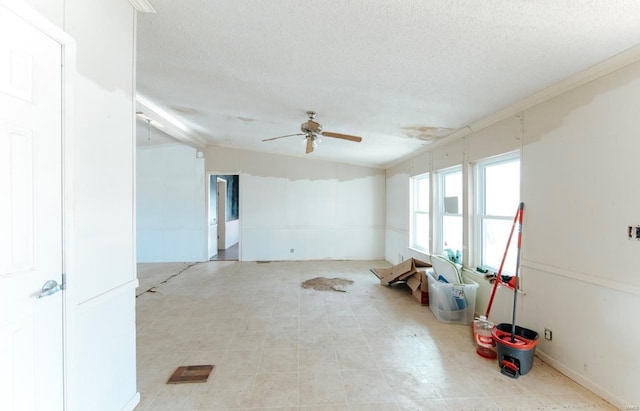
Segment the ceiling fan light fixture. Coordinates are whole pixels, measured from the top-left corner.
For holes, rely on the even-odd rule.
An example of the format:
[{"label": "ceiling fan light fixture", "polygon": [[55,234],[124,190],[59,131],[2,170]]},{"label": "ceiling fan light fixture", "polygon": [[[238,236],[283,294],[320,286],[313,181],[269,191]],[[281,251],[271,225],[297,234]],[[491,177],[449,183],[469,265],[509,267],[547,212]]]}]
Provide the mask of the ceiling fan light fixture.
[{"label": "ceiling fan light fixture", "polygon": [[304,140],[306,147],[306,153],[308,154],[314,151],[322,141],[322,136],[345,140],[359,143],[362,141],[362,137],[339,133],[323,131],[323,125],[313,120],[316,116],[316,112],[307,111],[308,119],[306,122],[301,124],[301,133],[289,134],[281,136],[264,139],[261,141],[265,142],[293,136],[304,136]]}]

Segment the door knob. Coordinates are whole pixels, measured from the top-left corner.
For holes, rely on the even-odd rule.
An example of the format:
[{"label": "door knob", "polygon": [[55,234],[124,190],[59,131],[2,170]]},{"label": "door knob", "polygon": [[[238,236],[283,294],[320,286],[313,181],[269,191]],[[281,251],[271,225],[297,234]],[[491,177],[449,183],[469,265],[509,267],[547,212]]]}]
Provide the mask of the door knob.
[{"label": "door knob", "polygon": [[38,298],[41,298],[49,296],[58,292],[61,291],[61,288],[57,281],[53,280],[49,280],[44,284],[42,288],[42,292],[38,295]]}]

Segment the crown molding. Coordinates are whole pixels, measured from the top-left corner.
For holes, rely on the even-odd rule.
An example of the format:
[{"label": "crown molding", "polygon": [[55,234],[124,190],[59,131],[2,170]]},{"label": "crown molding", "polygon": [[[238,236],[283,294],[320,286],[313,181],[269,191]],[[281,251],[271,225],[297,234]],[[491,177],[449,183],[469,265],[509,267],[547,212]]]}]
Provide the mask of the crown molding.
[{"label": "crown molding", "polygon": [[151,120],[150,124],[176,140],[196,148],[203,149],[206,145],[206,141],[200,136],[166,111],[142,95],[136,93],[137,112],[141,112],[144,116],[144,120]]},{"label": "crown molding", "polygon": [[137,12],[144,13],[151,13],[155,14],[156,12],[155,8],[152,5],[148,0],[129,0],[130,4],[135,8]]}]

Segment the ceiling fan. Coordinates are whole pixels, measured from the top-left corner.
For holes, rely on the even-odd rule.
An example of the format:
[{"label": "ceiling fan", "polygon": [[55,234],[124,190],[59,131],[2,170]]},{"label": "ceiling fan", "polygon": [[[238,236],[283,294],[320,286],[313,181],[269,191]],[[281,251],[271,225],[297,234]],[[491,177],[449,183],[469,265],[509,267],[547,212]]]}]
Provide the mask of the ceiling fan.
[{"label": "ceiling fan", "polygon": [[308,154],[314,151],[314,150],[321,141],[320,136],[335,138],[356,142],[361,142],[363,138],[356,136],[332,132],[322,131],[322,125],[314,120],[316,116],[316,112],[307,110],[308,120],[300,125],[302,133],[298,133],[275,137],[262,140],[263,142],[272,141],[277,139],[295,136],[305,136],[306,142],[306,153]]}]

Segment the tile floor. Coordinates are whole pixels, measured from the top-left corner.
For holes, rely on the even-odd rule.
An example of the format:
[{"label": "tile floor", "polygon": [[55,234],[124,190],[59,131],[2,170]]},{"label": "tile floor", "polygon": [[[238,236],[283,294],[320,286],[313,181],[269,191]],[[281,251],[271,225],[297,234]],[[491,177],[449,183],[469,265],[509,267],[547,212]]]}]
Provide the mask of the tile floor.
[{"label": "tile floor", "polygon": [[[154,410],[392,411],[409,410],[535,410],[553,409],[616,410],[612,406],[537,359],[530,373],[516,381],[501,375],[495,361],[485,360],[475,353],[469,326],[439,323],[427,307],[422,307],[401,287],[382,287],[368,268],[389,266],[383,261],[337,262],[278,262],[266,263],[212,262],[197,264],[137,299],[138,365],[138,386],[142,399],[136,410]],[[208,383],[173,385],[164,384],[178,365],[215,364]],[[309,291],[300,287],[301,281],[318,276],[347,278],[354,281],[346,293]],[[140,276],[151,275],[162,266],[140,265]]]},{"label": "tile floor", "polygon": [[239,261],[239,243],[237,243],[225,250],[218,250],[218,253],[210,258],[210,261]]}]

